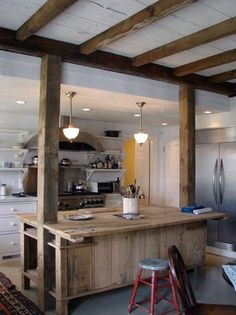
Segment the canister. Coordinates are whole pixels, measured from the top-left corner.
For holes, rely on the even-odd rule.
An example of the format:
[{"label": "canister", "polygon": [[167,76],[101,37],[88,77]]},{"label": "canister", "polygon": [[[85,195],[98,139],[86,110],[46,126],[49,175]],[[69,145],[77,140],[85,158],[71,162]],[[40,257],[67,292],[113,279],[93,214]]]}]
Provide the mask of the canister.
[{"label": "canister", "polygon": [[0,196],[6,196],[7,194],[6,184],[1,184],[0,189]]}]

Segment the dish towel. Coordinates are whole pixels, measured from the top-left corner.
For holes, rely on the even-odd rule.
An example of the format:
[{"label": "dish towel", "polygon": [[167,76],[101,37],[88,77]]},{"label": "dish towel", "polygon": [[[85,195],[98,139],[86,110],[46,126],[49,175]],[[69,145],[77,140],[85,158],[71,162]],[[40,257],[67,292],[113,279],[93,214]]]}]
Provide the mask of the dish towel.
[{"label": "dish towel", "polygon": [[223,268],[228,277],[231,281],[234,287],[234,288],[236,292],[236,265],[222,265]]}]

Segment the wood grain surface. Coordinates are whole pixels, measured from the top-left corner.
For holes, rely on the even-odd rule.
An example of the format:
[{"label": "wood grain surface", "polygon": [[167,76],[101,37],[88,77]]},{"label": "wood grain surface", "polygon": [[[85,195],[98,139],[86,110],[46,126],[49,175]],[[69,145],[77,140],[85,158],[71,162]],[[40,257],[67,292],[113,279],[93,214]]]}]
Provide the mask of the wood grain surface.
[{"label": "wood grain surface", "polygon": [[[182,213],[178,208],[151,206],[142,207],[140,213],[143,217],[138,220],[129,220],[116,217],[114,214],[123,213],[121,208],[109,209],[105,208],[94,209],[92,208],[85,211],[93,214],[94,218],[90,220],[82,221],[70,221],[65,219],[64,216],[70,214],[77,214],[84,213],[84,210],[76,210],[63,212],[58,212],[58,222],[54,224],[45,224],[44,226],[52,233],[73,242],[82,238],[86,237],[111,234],[119,232],[125,232],[152,228],[161,227],[192,223],[216,219],[223,219],[228,216],[224,213],[217,213],[215,212],[198,215]],[[37,227],[37,217],[33,214],[23,214],[17,216],[20,220]]]}]

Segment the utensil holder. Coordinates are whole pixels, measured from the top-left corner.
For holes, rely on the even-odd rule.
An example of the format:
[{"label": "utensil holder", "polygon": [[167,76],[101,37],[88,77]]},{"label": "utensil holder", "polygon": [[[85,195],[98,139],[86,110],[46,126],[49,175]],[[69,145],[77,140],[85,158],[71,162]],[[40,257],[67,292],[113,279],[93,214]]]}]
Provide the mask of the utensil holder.
[{"label": "utensil holder", "polygon": [[124,197],[123,200],[123,213],[129,213],[138,214],[139,212],[139,199],[137,198],[128,198]]}]

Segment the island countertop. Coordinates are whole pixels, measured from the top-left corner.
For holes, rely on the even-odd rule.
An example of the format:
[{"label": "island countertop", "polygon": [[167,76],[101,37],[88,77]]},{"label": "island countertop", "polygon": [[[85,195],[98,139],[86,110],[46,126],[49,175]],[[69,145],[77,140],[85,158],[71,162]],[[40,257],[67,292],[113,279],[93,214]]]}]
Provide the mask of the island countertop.
[{"label": "island countertop", "polygon": [[[224,213],[220,213],[212,212],[198,215],[183,213],[177,208],[169,207],[163,207],[154,205],[150,205],[141,208],[140,212],[141,218],[136,220],[130,220],[114,216],[116,214],[122,213],[122,208],[94,208],[83,210],[63,211],[58,213],[58,222],[53,224],[45,224],[44,226],[52,233],[70,241],[75,242],[82,237],[88,237],[111,234],[113,233],[124,232],[169,226],[183,224],[188,224],[202,221],[223,219],[228,216]],[[85,213],[89,213],[93,215],[92,220],[74,221],[66,220],[64,217],[69,214],[82,214]],[[33,226],[37,227],[37,216],[33,214],[22,214],[17,216],[20,220]]]}]

